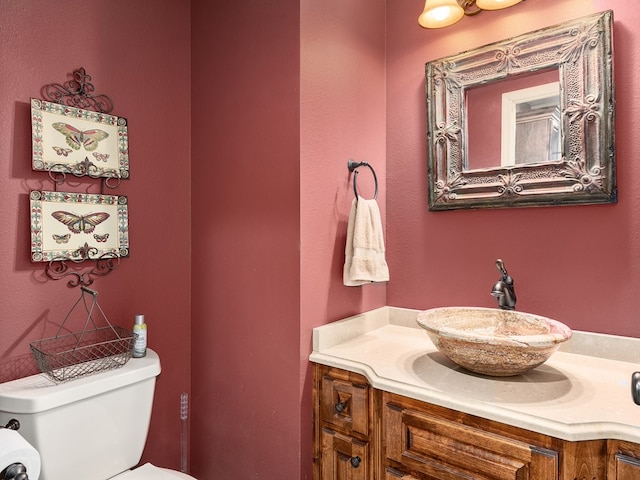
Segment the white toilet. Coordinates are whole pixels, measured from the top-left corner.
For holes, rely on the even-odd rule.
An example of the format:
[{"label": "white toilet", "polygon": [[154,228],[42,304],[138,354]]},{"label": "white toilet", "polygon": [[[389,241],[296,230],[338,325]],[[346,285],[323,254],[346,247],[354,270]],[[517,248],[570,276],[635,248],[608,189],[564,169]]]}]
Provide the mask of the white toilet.
[{"label": "white toilet", "polygon": [[138,468],[131,470],[140,461],[147,436],[151,414],[156,377],[160,372],[160,360],[155,352],[149,349],[145,358],[133,358],[119,368],[57,384],[42,374],[32,376],[0,384],[0,424],[4,425],[14,418],[20,422],[19,432],[40,454],[42,466],[39,480],[63,480],[69,478],[88,480],[157,480],[196,479],[183,473],[146,464]]}]

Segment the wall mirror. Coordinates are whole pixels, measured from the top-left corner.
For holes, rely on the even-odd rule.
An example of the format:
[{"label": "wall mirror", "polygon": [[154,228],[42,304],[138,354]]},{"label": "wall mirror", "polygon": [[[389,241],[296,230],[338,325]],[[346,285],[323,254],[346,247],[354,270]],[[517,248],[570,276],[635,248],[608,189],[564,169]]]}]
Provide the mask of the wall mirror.
[{"label": "wall mirror", "polygon": [[429,211],[468,208],[491,208],[610,203],[617,202],[614,132],[615,105],[614,98],[612,34],[613,11],[606,11],[426,63],[427,128]]}]

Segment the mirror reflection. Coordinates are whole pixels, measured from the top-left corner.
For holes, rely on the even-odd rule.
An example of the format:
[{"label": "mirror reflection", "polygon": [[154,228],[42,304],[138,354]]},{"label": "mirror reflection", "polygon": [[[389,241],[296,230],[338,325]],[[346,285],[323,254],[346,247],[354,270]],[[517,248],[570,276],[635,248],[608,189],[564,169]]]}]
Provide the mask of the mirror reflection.
[{"label": "mirror reflection", "polygon": [[466,94],[468,155],[465,170],[529,163],[535,163],[560,160],[561,144],[560,92],[559,73],[557,68],[547,71],[534,73],[506,79],[467,89]]}]

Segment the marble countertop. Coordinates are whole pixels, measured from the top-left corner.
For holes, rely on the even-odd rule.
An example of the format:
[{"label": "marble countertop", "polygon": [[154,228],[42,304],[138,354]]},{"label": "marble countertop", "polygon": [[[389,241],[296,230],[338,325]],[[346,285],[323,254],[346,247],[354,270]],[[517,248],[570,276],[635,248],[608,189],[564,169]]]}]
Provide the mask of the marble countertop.
[{"label": "marble countertop", "polygon": [[640,339],[575,331],[572,339],[563,345],[546,363],[527,373],[516,377],[488,377],[468,372],[450,361],[438,351],[415,319],[419,310],[384,307],[316,328],[313,332],[313,351],[309,357],[312,362],[343,369],[364,375],[375,388],[570,441],[602,439],[616,439],[640,443],[640,407],[633,402],[630,384],[632,372],[640,370]]}]

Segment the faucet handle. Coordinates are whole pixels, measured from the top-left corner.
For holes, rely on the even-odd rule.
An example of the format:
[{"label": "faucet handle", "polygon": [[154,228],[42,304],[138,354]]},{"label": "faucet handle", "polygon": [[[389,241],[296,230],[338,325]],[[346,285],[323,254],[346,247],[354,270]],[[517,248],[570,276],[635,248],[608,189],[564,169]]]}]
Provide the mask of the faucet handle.
[{"label": "faucet handle", "polygon": [[495,263],[498,270],[503,276],[503,277],[507,277],[508,275],[506,268],[505,269],[504,263],[502,259],[497,259]]}]

